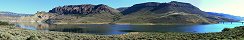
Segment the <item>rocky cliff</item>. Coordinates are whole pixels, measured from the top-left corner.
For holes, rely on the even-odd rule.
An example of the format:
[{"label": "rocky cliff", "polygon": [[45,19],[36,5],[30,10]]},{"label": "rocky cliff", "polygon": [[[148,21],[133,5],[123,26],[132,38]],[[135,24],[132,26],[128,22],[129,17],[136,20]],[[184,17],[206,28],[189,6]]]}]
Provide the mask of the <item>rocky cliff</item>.
[{"label": "rocky cliff", "polygon": [[84,15],[98,13],[102,12],[115,13],[120,12],[117,10],[112,8],[107,6],[107,5],[100,4],[98,5],[85,4],[83,5],[68,5],[66,6],[53,8],[53,9],[48,12],[53,13],[66,14],[84,14]]},{"label": "rocky cliff", "polygon": [[97,5],[86,4],[82,5],[70,5],[61,7],[57,7],[49,11],[49,13],[51,13],[58,14],[58,15],[49,19],[50,22],[57,23],[108,23],[118,20],[118,16],[119,17],[121,16],[121,12],[120,14],[119,11],[110,7],[106,5],[101,4]]}]

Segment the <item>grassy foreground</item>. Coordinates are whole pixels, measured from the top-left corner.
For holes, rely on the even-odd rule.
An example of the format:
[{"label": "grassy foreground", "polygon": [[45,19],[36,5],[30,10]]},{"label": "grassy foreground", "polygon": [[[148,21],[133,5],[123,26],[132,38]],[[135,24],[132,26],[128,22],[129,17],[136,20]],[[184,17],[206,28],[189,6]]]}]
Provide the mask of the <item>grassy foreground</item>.
[{"label": "grassy foreground", "polygon": [[222,31],[224,32],[212,33],[185,33],[169,32],[133,32],[125,34],[117,35],[96,35],[92,34],[76,33],[59,32],[42,31],[32,30],[26,30],[13,27],[15,26],[10,26],[6,25],[4,26],[0,26],[0,40],[83,40],[87,39],[92,40],[102,39],[113,40],[120,40],[137,39],[150,39],[154,40],[156,39],[161,40],[159,39],[170,40],[175,40],[179,39],[177,40],[190,39],[205,39],[203,40],[208,39],[225,39],[230,40],[228,39],[244,40],[244,26],[242,26],[234,28],[227,28]]}]

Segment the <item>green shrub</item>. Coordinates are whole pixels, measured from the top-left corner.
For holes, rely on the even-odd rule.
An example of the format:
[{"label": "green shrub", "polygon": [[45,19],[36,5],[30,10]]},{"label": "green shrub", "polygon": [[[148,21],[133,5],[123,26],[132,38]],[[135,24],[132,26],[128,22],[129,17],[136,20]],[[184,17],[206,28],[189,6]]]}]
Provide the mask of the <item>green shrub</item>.
[{"label": "green shrub", "polygon": [[230,28],[225,28],[221,31],[230,31],[232,29]]},{"label": "green shrub", "polygon": [[4,22],[0,21],[0,25],[11,25],[7,22]]}]

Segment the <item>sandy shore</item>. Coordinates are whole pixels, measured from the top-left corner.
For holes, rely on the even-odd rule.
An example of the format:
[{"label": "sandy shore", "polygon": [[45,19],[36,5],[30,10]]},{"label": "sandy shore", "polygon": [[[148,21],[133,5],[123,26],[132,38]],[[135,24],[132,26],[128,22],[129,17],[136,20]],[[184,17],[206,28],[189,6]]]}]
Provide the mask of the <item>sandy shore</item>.
[{"label": "sandy shore", "polygon": [[156,39],[161,40],[159,39],[170,40],[175,40],[179,39],[177,40],[187,39],[185,40],[190,39],[205,39],[203,40],[208,39],[234,39],[239,40],[244,39],[244,27],[239,27],[233,28],[229,29],[231,28],[225,29],[225,31],[224,32],[212,33],[185,33],[169,32],[133,32],[125,34],[115,35],[96,35],[92,34],[76,33],[60,32],[46,31],[30,30],[26,30],[18,28],[16,28],[13,26],[0,26],[1,27],[0,30],[0,40],[87,40],[85,39],[94,40],[100,39],[115,40],[120,40],[137,39],[150,39],[154,40]]}]

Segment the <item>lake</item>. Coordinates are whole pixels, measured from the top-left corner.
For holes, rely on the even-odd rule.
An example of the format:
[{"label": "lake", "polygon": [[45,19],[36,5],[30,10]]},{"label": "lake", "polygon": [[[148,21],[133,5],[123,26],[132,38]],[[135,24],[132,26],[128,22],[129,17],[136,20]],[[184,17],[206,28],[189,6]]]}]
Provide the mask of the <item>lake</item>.
[{"label": "lake", "polygon": [[203,33],[216,32],[220,32],[223,30],[221,29],[228,28],[233,28],[239,26],[243,26],[243,24],[242,23],[234,22],[233,23],[229,22],[225,22],[223,23],[213,24],[197,25],[126,25],[110,24],[65,24],[53,25],[41,23],[16,23],[17,27],[20,28],[31,30],[36,30],[51,31],[68,32],[79,33],[83,33],[98,34],[105,35],[118,34],[122,34],[130,32],[184,32],[199,33]]}]

